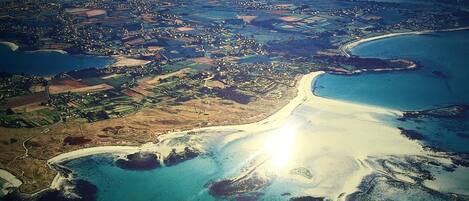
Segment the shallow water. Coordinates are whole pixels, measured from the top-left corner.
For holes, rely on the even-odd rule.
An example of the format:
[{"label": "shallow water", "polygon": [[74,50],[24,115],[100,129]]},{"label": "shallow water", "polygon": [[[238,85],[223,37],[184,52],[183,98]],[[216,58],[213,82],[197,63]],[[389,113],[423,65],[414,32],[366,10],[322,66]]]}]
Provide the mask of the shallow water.
[{"label": "shallow water", "polygon": [[[169,167],[164,167],[148,171],[133,171],[121,169],[114,164],[114,157],[107,155],[92,156],[71,161],[66,165],[74,171],[78,178],[89,181],[98,187],[98,201],[136,200],[217,200],[208,193],[208,185],[220,179],[236,178],[245,175],[251,167],[258,174],[265,175],[272,180],[257,190],[221,199],[234,200],[238,199],[269,200],[288,200],[292,197],[306,195],[323,196],[333,199],[354,191],[353,187],[358,185],[363,177],[374,170],[389,171],[410,177],[419,173],[419,168],[430,168],[440,172],[444,172],[440,166],[434,166],[426,162],[426,158],[412,158],[413,154],[419,154],[420,146],[401,136],[396,129],[381,122],[396,122],[394,114],[379,114],[343,103],[335,105],[324,105],[317,100],[301,104],[286,121],[280,124],[261,126],[253,130],[241,131],[225,130],[201,132],[187,137],[189,142],[193,141],[205,145],[205,153],[194,159]],[[363,186],[371,188],[368,194],[362,195],[360,199],[375,200],[385,199],[398,200],[449,200],[448,195],[429,190],[419,185],[410,185],[381,177]],[[460,177],[452,181],[443,180],[443,183],[451,183],[445,191],[451,192],[455,189],[464,192],[469,192],[467,187],[460,185],[468,182],[468,178]],[[424,108],[431,106],[434,102],[428,103],[423,99],[401,107],[410,109],[415,105],[420,107],[419,103],[425,103]],[[311,177],[292,174],[291,169],[302,168],[310,172]],[[332,86],[344,86],[339,82],[360,77],[342,77],[332,76],[337,82],[331,82]],[[384,160],[393,165],[383,169],[381,161]],[[318,86],[325,85],[323,81],[331,75],[321,77]],[[363,74],[363,76],[386,76],[389,74]],[[385,102],[387,107],[400,104]],[[356,84],[363,84],[362,87],[371,87],[361,82],[352,82]],[[283,129],[288,123],[296,126]],[[455,140],[449,140],[448,144],[453,144]],[[441,104],[443,99],[439,99],[436,103]],[[410,163],[408,159],[417,160]],[[387,90],[395,90],[388,86]],[[361,102],[354,98],[353,102]],[[435,126],[435,122],[427,125]],[[381,102],[375,100],[378,106]],[[399,148],[394,147],[399,143]],[[369,104],[374,102],[364,102]]]},{"label": "shallow water", "polygon": [[[316,83],[315,94],[326,97],[402,110],[410,110],[425,109],[452,104],[458,104],[469,103],[469,62],[466,57],[469,50],[469,31],[436,33],[429,35],[419,35],[401,36],[374,41],[362,44],[352,49],[352,54],[364,57],[391,58],[405,58],[415,60],[422,66],[420,70],[402,72],[382,73],[366,73],[356,76],[324,75]],[[434,71],[442,72],[447,78],[435,75]]]},{"label": "shallow water", "polygon": [[[200,132],[189,137],[188,143],[196,142],[205,145],[205,153],[194,159],[169,167],[164,167],[148,171],[133,171],[121,169],[114,164],[114,158],[109,155],[98,155],[74,160],[65,165],[73,170],[77,178],[89,181],[98,187],[98,201],[151,200],[230,200],[244,199],[263,200],[288,200],[292,197],[310,195],[334,199],[355,191],[354,186],[358,185],[363,177],[375,169],[381,169],[379,160],[386,160],[390,155],[392,163],[401,164],[392,167],[391,171],[395,170],[401,174],[415,175],[417,170],[407,169],[416,165],[406,161],[403,156],[418,154],[419,146],[398,134],[396,129],[386,126],[370,117],[371,112],[358,109],[347,110],[348,105],[338,104],[338,109],[311,102],[298,107],[288,119],[280,124],[240,131],[223,129]],[[259,189],[216,199],[209,194],[208,186],[214,182],[223,179],[253,177],[254,174],[270,180]],[[380,197],[385,197],[400,200],[413,200],[417,197],[421,200],[446,200],[445,195],[428,191],[417,185],[411,186],[400,185],[388,187],[367,197],[373,200]],[[292,170],[300,168],[309,171],[310,177],[293,173]],[[372,185],[387,185],[384,181]],[[394,144],[400,144],[399,150],[395,148]],[[426,164],[425,159],[416,164]],[[398,193],[402,191],[413,192],[406,194]],[[160,143],[170,143],[164,140]],[[441,169],[437,165],[434,169]],[[246,173],[253,169],[253,173]]]},{"label": "shallow water", "polygon": [[[420,110],[456,104],[469,104],[469,61],[467,57],[469,50],[469,31],[459,31],[455,32],[444,32],[425,35],[411,35],[394,37],[361,44],[352,49],[352,54],[364,57],[393,58],[403,58],[415,60],[421,65],[421,69],[413,71],[406,71],[387,73],[366,73],[355,76],[325,75],[318,79],[315,85],[314,94],[324,97],[401,110]],[[394,126],[416,130],[424,135],[424,144],[450,151],[461,152],[469,152],[469,117],[456,119],[447,119],[425,118],[414,121],[401,122],[394,118],[384,117],[388,123]],[[435,71],[441,72],[444,76],[435,75]]]},{"label": "shallow water", "polygon": [[34,75],[54,75],[58,73],[94,67],[99,68],[104,67],[114,62],[113,58],[92,56],[77,55],[63,54],[58,52],[46,51],[29,52],[17,51],[12,51],[7,45],[0,44],[0,60],[2,61],[0,65],[0,72],[17,73],[22,73]]}]

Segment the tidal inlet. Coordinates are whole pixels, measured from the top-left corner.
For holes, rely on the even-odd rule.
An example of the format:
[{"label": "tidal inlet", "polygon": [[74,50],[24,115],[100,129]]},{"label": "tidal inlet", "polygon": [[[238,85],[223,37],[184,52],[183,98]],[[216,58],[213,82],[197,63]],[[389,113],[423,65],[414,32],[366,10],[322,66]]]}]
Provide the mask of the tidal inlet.
[{"label": "tidal inlet", "polygon": [[23,1],[1,0],[0,12],[0,201],[203,201],[218,200],[241,201],[380,201],[469,200],[469,60],[469,5],[464,1],[343,1],[325,0],[303,1],[184,1],[174,0],[88,1]]}]

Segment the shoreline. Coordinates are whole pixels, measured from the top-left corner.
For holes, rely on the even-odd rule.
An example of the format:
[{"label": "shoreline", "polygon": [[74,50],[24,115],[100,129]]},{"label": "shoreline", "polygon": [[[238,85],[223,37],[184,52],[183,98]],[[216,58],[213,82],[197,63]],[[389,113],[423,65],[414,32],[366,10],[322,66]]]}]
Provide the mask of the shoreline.
[{"label": "shoreline", "polygon": [[443,32],[449,32],[458,31],[469,30],[469,27],[461,27],[457,28],[454,28],[438,30],[432,30],[414,31],[402,32],[390,33],[386,33],[382,35],[372,36],[370,37],[366,36],[363,38],[354,41],[348,42],[344,44],[339,47],[339,50],[341,54],[348,57],[352,56],[351,51],[353,48],[361,44],[368,42],[375,41],[388,38],[399,36],[408,35],[419,35],[432,33]]},{"label": "shoreline", "polygon": [[[391,109],[354,103],[341,100],[327,99],[314,94],[314,89],[316,86],[316,79],[323,75],[325,71],[317,71],[303,75],[297,86],[297,95],[284,106],[271,115],[262,120],[253,123],[237,125],[215,126],[212,127],[198,128],[177,132],[169,133],[161,136],[161,138],[166,139],[181,135],[185,135],[190,132],[205,131],[223,129],[252,130],[260,130],[271,124],[275,124],[284,121],[299,106],[308,101],[312,101],[320,105],[327,103],[325,107],[338,103],[353,106],[355,108],[363,109],[379,113],[394,114],[403,113],[400,111],[396,111]],[[93,155],[102,154],[128,154],[143,151],[159,151],[161,154],[162,148],[150,142],[137,146],[102,146],[80,149],[55,156],[47,160],[47,165],[52,169],[51,165]],[[396,33],[373,37],[356,41],[340,47],[340,50],[349,56],[347,51],[355,46],[365,42],[391,37],[403,35],[433,33],[431,32],[454,31],[467,30],[469,27],[465,27],[461,28],[441,30],[437,31],[412,32]],[[49,187],[41,190],[39,192],[44,190],[58,187],[60,181],[62,178],[60,171],[54,179]],[[0,178],[4,179],[3,175],[0,173]],[[14,179],[21,181],[13,175]],[[344,50],[342,47],[349,48]]]},{"label": "shoreline", "polygon": [[[270,116],[257,122],[238,125],[217,126],[201,128],[196,128],[189,130],[170,133],[160,136],[159,141],[164,142],[165,140],[185,135],[192,132],[201,132],[225,130],[237,130],[254,132],[279,125],[285,122],[298,107],[309,102],[314,102],[327,107],[338,103],[348,105],[354,108],[352,110],[361,110],[370,111],[375,113],[388,114],[395,114],[400,112],[391,109],[378,107],[374,106],[354,103],[340,100],[334,100],[321,97],[314,94],[313,91],[314,86],[313,82],[316,83],[316,79],[325,74],[325,71],[316,71],[302,76],[302,77],[297,86],[297,95],[286,105]],[[117,156],[130,154],[138,152],[156,152],[164,156],[170,153],[171,149],[176,147],[167,147],[161,143],[154,144],[150,142],[137,146],[102,146],[80,149],[65,153],[60,154],[52,158],[47,161],[48,166],[53,169],[54,165],[77,159],[94,155],[105,154],[109,154]],[[49,189],[53,189],[58,188],[63,180],[68,178],[63,177],[60,171],[58,171],[57,175],[51,183]]]},{"label": "shoreline", "polygon": [[[327,102],[326,106],[338,103],[354,106],[354,108],[362,109],[378,113],[393,114],[399,113],[399,111],[394,111],[387,108],[381,108],[374,106],[353,103],[345,101],[329,99],[317,96],[313,93],[313,89],[316,79],[325,74],[327,72],[321,71],[315,71],[302,76],[297,86],[297,95],[284,106],[268,117],[260,121],[246,124],[236,125],[228,125],[200,128],[170,133],[161,136],[161,141],[170,138],[185,135],[190,132],[200,132],[223,129],[228,130],[248,130],[252,132],[264,129],[270,125],[276,125],[285,121],[297,107],[309,101],[318,102],[319,104]],[[150,142],[137,146],[100,146],[81,149],[65,153],[62,153],[47,160],[47,165],[52,169],[58,172],[49,186],[49,187],[39,190],[38,192],[49,189],[53,189],[59,187],[62,180],[65,179],[61,174],[61,172],[53,168],[53,165],[59,165],[61,163],[84,157],[100,154],[111,154],[116,155],[125,154],[129,154],[141,151],[158,152],[163,154],[163,152],[170,152],[172,148],[159,147]]]},{"label": "shoreline", "polygon": [[[316,71],[302,76],[297,86],[297,95],[286,105],[270,116],[257,122],[247,124],[207,127],[169,133],[158,137],[158,143],[146,143],[139,146],[102,146],[80,149],[65,153],[60,154],[47,160],[47,163],[50,168],[58,172],[48,187],[37,191],[42,192],[49,189],[60,189],[63,182],[69,179],[61,171],[54,168],[54,165],[61,166],[61,163],[84,157],[100,154],[110,154],[116,157],[120,157],[124,154],[130,154],[138,152],[156,152],[163,156],[170,152],[172,148],[184,147],[184,144],[177,147],[166,145],[165,142],[183,136],[188,135],[192,132],[218,132],[234,130],[241,132],[241,136],[251,135],[250,134],[277,128],[287,122],[292,117],[299,115],[297,108],[302,108],[315,113],[330,112],[343,118],[350,119],[346,116],[352,115],[352,122],[369,122],[369,124],[349,127],[351,130],[349,134],[356,134],[370,140],[384,140],[383,145],[376,145],[369,147],[370,152],[362,153],[360,150],[349,153],[359,161],[366,160],[368,155],[405,154],[425,156],[431,156],[436,154],[425,150],[419,142],[410,140],[404,136],[398,134],[398,129],[390,126],[383,125],[370,114],[382,114],[395,115],[401,112],[396,110],[363,104],[325,98],[315,95],[313,92],[316,85],[316,80],[326,73],[323,71]],[[344,183],[341,192],[353,193],[358,189],[358,185],[364,177],[372,172],[369,166],[363,166],[355,172],[351,174],[351,180]],[[317,119],[312,119],[318,127],[325,126],[332,124],[333,127],[342,127],[343,123],[341,120],[333,123],[326,120],[320,116],[316,116]],[[361,129],[369,126],[373,129],[379,128],[382,133],[393,134],[384,138],[365,132]],[[332,131],[333,138],[321,137],[325,146],[333,142],[337,134],[336,132]],[[396,151],[389,145],[397,142],[405,144],[404,148]],[[351,145],[363,147],[362,143],[354,144],[360,141],[354,141],[350,139]],[[235,135],[234,139],[228,138],[228,142],[237,139]],[[313,190],[310,194],[316,194]]]},{"label": "shoreline", "polygon": [[[303,75],[297,88],[298,92],[296,97],[292,99],[289,103],[270,116],[257,122],[245,124],[237,125],[214,126],[210,127],[196,128],[188,130],[168,133],[160,137],[162,138],[161,141],[170,137],[174,137],[191,132],[199,132],[203,131],[224,129],[228,130],[232,129],[243,130],[253,126],[264,125],[271,122],[286,118],[296,107],[310,97],[307,92],[312,89],[312,85],[308,88],[306,83],[312,83],[313,79],[325,73],[322,71],[318,71]],[[106,154],[110,153],[123,154],[134,153],[140,151],[154,151],[158,150],[154,143],[149,142],[138,146],[100,146],[80,149],[65,153],[60,154],[47,160],[48,165],[58,164],[64,162],[96,154]]]},{"label": "shoreline", "polygon": [[[39,49],[37,50],[23,51],[27,53],[46,52],[56,52],[62,54],[67,54],[69,53],[63,50],[57,49]],[[9,47],[11,51],[17,51],[19,49],[19,45],[18,45],[15,43],[7,41],[0,41],[0,45],[4,45]]]},{"label": "shoreline", "polygon": [[5,182],[0,190],[1,191],[8,191],[7,187],[8,188],[13,187],[17,188],[22,185],[22,181],[20,180],[15,176],[6,170],[2,169],[0,169],[0,180],[2,180]]},{"label": "shoreline", "polygon": [[[297,87],[297,95],[286,105],[267,118],[257,122],[247,124],[235,125],[217,126],[201,128],[195,128],[190,130],[168,133],[162,136],[160,142],[172,137],[176,137],[182,135],[192,132],[199,132],[203,131],[224,129],[228,130],[232,129],[243,130],[252,130],[262,128],[267,124],[271,124],[271,123],[285,120],[297,107],[313,96],[315,96],[311,91],[313,86],[311,83],[318,77],[326,72],[321,71],[317,71],[302,76]],[[105,154],[119,155],[122,154],[130,154],[138,152],[150,152],[154,153],[157,152],[163,155],[168,155],[173,147],[161,147],[156,144],[150,142],[137,146],[101,146],[86,148],[60,154],[47,160],[48,167],[58,172],[51,183],[49,187],[41,190],[38,192],[48,189],[56,189],[60,187],[60,183],[66,178],[61,174],[61,172],[53,168],[54,165],[77,159],[94,155]]]},{"label": "shoreline", "polygon": [[43,53],[53,52],[63,54],[68,54],[68,52],[63,50],[57,49],[40,49],[39,50],[25,51],[25,52],[30,53],[34,53],[45,52]]},{"label": "shoreline", "polygon": [[15,51],[18,50],[19,46],[16,44],[12,42],[4,41],[0,41],[0,44],[3,45],[4,45],[10,48],[11,51]]}]

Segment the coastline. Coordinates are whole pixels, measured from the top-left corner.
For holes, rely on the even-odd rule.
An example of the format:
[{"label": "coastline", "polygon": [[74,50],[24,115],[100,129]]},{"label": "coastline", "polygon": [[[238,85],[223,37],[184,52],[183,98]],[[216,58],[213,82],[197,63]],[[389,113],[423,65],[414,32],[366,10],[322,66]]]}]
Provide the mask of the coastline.
[{"label": "coastline", "polygon": [[469,30],[469,27],[461,27],[457,28],[454,28],[438,30],[431,30],[415,31],[403,32],[389,33],[381,35],[373,36],[369,37],[365,36],[365,38],[357,39],[359,40],[349,42],[344,44],[339,47],[340,53],[345,56],[349,57],[352,55],[350,51],[355,47],[363,43],[379,40],[398,36],[409,35],[417,35],[433,33],[440,32],[449,32],[458,31]]},{"label": "coastline", "polygon": [[[23,182],[14,176],[14,175],[7,171],[3,169],[0,169],[0,179],[5,181],[7,183],[11,185],[7,186],[3,186],[6,187],[19,187],[22,183]],[[0,189],[3,190],[5,189]]]},{"label": "coastline", "polygon": [[[352,107],[352,111],[356,109],[381,113],[398,113],[401,111],[394,111],[387,109],[342,101],[323,98],[315,95],[312,89],[315,85],[315,80],[325,72],[319,71],[303,75],[297,87],[297,95],[286,105],[270,116],[260,121],[254,123],[238,125],[218,126],[212,127],[198,128],[185,131],[170,133],[160,136],[163,138],[170,138],[179,135],[184,135],[190,132],[224,129],[258,130],[265,127],[269,124],[282,122],[299,106],[307,101],[314,101],[318,106],[325,107],[333,107],[336,103],[348,105]],[[161,152],[161,148],[156,147],[155,144],[148,143],[141,146],[103,146],[81,149],[74,151],[60,154],[48,160],[47,163],[51,168],[51,164],[55,164],[87,156],[99,154],[128,154],[140,151],[157,151]],[[456,31],[469,29],[469,26],[455,30],[445,30],[421,32],[410,32],[389,34],[355,41],[353,46],[345,46],[349,50],[355,46],[365,42],[402,35],[415,34],[422,34],[434,32],[449,31]],[[58,173],[51,184],[49,188],[57,187],[60,180],[60,173]],[[0,174],[0,178],[4,177]]]},{"label": "coastline", "polygon": [[[307,135],[313,138],[301,141],[306,143],[312,140],[317,143],[308,154],[318,154],[337,159],[337,155],[327,155],[321,147],[333,147],[336,152],[341,153],[340,158],[344,157],[356,162],[366,161],[368,157],[394,155],[401,156],[408,155],[438,158],[438,154],[425,150],[418,141],[413,141],[400,134],[397,128],[385,125],[373,117],[373,114],[380,114],[395,115],[401,113],[391,109],[324,98],[313,94],[316,79],[323,75],[325,71],[318,71],[303,75],[297,86],[297,95],[289,103],[267,118],[257,122],[246,124],[208,127],[170,133],[160,136],[157,143],[147,143],[140,146],[101,146],[82,149],[60,154],[48,160],[47,165],[54,170],[54,165],[61,166],[61,163],[83,157],[99,154],[111,154],[117,157],[138,152],[156,152],[163,156],[169,153],[172,148],[180,148],[186,145],[173,146],[165,144],[173,139],[199,132],[215,133],[227,131],[240,131],[240,133],[226,138],[222,143],[227,143],[253,134],[278,128],[293,119],[305,117],[304,121],[313,122],[316,128],[315,135]],[[336,187],[333,192],[326,192],[330,195],[337,196],[341,193],[350,194],[358,190],[358,186],[364,177],[374,171],[372,164],[362,164],[346,174],[344,178],[349,178],[345,181],[341,178],[330,178],[335,182],[342,182],[341,186]],[[63,175],[61,171],[57,170],[58,172],[49,186],[41,191],[49,189],[60,189],[63,182],[69,179]],[[328,163],[315,165],[316,171],[327,172],[320,177],[331,177],[326,175],[332,170]],[[318,190],[311,189],[305,192],[309,194],[323,194]],[[397,143],[402,145],[397,151],[392,145]],[[288,178],[293,177],[287,173],[279,176]],[[341,130],[347,124],[347,130]],[[378,131],[380,135],[373,133]],[[261,167],[261,171],[267,167]],[[304,131],[310,133],[309,129]]]},{"label": "coastline", "polygon": [[[170,153],[171,149],[176,147],[166,146],[163,142],[170,139],[186,135],[192,132],[200,132],[238,130],[250,133],[274,128],[285,123],[288,119],[296,110],[299,106],[316,103],[316,107],[333,108],[338,104],[345,107],[350,108],[350,111],[342,111],[346,113],[352,113],[356,111],[365,111],[373,113],[386,114],[395,114],[400,112],[385,108],[381,108],[367,105],[361,105],[344,101],[328,99],[314,95],[312,90],[314,86],[315,80],[326,72],[318,71],[303,75],[297,87],[297,96],[291,100],[289,103],[267,118],[257,122],[247,124],[237,125],[218,126],[192,129],[191,130],[169,133],[159,137],[160,143],[155,144],[151,143],[147,143],[140,146],[103,146],[87,148],[57,155],[46,162],[50,168],[61,163],[80,158],[98,154],[112,154],[117,156],[131,154],[137,152],[156,152],[164,156]],[[59,172],[52,182],[49,188],[58,188],[65,177]],[[373,121],[371,117],[362,117]],[[356,181],[350,188],[355,188],[354,184],[359,181]],[[185,146],[178,146],[177,149],[183,148]]]},{"label": "coastline", "polygon": [[[183,135],[190,132],[199,132],[203,131],[224,129],[229,130],[233,129],[240,130],[244,130],[261,125],[261,126],[266,124],[285,119],[295,108],[307,99],[312,97],[307,94],[311,89],[307,83],[311,83],[318,76],[319,76],[325,72],[320,71],[318,72],[314,72],[303,76],[297,88],[298,91],[297,96],[286,105],[270,116],[260,121],[248,124],[234,125],[218,126],[197,128],[189,130],[169,133],[161,136],[161,141],[173,137]],[[47,161],[48,165],[56,164],[92,155],[101,154],[128,154],[140,151],[162,151],[150,142],[139,146],[102,146],[80,149],[70,152],[60,154],[52,158]]]},{"label": "coastline", "polygon": [[45,52],[45,53],[50,52],[54,52],[62,54],[67,54],[69,53],[63,50],[55,49],[38,49],[40,50],[26,51],[26,52],[30,53]]},{"label": "coastline", "polygon": [[4,45],[8,47],[13,51],[14,51],[18,50],[19,46],[16,44],[11,42],[5,41],[0,41],[0,44],[3,45]]},{"label": "coastline", "polygon": [[[42,52],[56,52],[62,54],[67,54],[69,53],[63,50],[57,49],[37,49],[39,50],[24,51],[29,53]],[[0,41],[0,44],[3,45],[8,46],[11,50],[12,51],[17,51],[19,49],[19,45],[16,44],[12,42],[6,41]]]}]

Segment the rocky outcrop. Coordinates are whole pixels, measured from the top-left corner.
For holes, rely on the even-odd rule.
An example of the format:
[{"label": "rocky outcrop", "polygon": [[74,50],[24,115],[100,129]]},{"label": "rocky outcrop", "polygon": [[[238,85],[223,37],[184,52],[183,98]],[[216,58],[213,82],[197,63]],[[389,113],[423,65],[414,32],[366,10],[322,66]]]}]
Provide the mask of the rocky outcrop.
[{"label": "rocky outcrop", "polygon": [[192,159],[196,157],[200,154],[197,150],[192,149],[186,146],[182,152],[176,152],[176,149],[172,149],[172,150],[168,156],[164,158],[164,164],[167,166],[172,166],[188,160]]},{"label": "rocky outcrop", "polygon": [[399,127],[398,128],[401,132],[401,134],[412,140],[422,140],[424,138],[422,134],[415,130],[406,129]]},{"label": "rocky outcrop", "polygon": [[152,153],[137,152],[137,153],[127,155],[125,159],[119,159],[115,162],[117,166],[123,169],[132,170],[149,170],[161,167],[160,160],[159,162],[158,156]]}]

